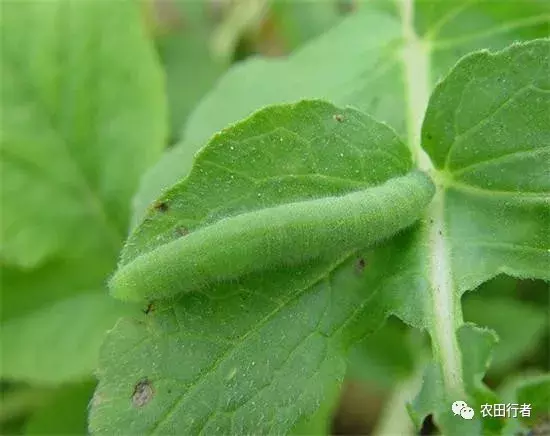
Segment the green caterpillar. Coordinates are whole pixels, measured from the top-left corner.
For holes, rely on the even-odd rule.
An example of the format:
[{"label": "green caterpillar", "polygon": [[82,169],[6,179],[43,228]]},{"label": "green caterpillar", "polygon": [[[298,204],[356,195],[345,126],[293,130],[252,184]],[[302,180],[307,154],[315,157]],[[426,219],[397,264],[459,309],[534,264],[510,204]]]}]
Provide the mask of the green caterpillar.
[{"label": "green caterpillar", "polygon": [[138,257],[118,270],[110,281],[110,288],[113,295],[121,299],[138,301],[165,298],[183,291],[189,292],[218,282],[235,279],[247,274],[267,269],[291,265],[328,255],[366,247],[380,240],[390,237],[400,230],[414,223],[420,216],[434,194],[435,188],[429,177],[420,172],[412,172],[404,176],[395,178],[381,185],[339,196],[296,202],[250,212],[224,219],[161,246]]}]

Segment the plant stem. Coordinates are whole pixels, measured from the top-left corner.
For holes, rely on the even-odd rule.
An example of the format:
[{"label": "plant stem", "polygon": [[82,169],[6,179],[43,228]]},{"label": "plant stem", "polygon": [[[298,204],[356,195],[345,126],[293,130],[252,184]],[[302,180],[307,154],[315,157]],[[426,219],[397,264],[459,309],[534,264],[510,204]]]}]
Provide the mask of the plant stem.
[{"label": "plant stem", "polygon": [[395,435],[403,436],[407,435],[412,436],[415,432],[414,426],[407,411],[406,404],[414,399],[421,387],[425,368],[424,364],[418,364],[414,373],[408,378],[397,384],[391,396],[385,406],[380,419],[371,436],[380,436]]},{"label": "plant stem", "polygon": [[456,329],[463,324],[462,313],[459,299],[457,299],[452,278],[449,251],[444,219],[444,202],[445,192],[443,187],[439,185],[438,190],[430,206],[428,213],[429,228],[426,230],[429,250],[430,272],[429,276],[432,290],[430,334],[432,339],[434,357],[440,364],[447,392],[460,396],[464,394],[461,359],[461,355],[456,336]]},{"label": "plant stem", "polygon": [[455,292],[450,261],[450,251],[448,246],[445,222],[445,189],[430,159],[421,146],[421,128],[424,114],[427,108],[431,89],[430,66],[430,45],[416,34],[414,27],[413,0],[401,0],[402,10],[403,36],[405,40],[403,59],[405,67],[405,80],[407,91],[407,115],[408,141],[414,158],[419,168],[433,176],[437,186],[437,192],[427,212],[424,231],[429,262],[428,275],[431,286],[431,301],[427,309],[428,328],[432,339],[434,357],[441,367],[446,391],[451,395],[464,395],[464,390],[460,350],[457,341],[456,330],[463,322],[460,304]]}]

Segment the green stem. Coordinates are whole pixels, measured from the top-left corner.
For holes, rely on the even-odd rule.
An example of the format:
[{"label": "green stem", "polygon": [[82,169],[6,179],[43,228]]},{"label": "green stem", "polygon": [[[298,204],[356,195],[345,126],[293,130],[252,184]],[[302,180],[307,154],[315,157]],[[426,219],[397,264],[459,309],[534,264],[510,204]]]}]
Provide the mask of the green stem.
[{"label": "green stem", "polygon": [[428,103],[431,90],[430,63],[431,48],[428,42],[422,40],[416,33],[414,27],[413,0],[401,0],[402,10],[403,36],[405,40],[403,59],[405,67],[405,80],[407,91],[407,113],[408,141],[418,167],[431,175],[435,179],[438,190],[427,212],[424,231],[429,262],[428,275],[431,286],[432,298],[427,308],[428,318],[431,322],[429,326],[429,331],[432,338],[434,357],[441,367],[446,390],[451,395],[462,395],[464,391],[460,350],[457,341],[456,330],[463,322],[460,302],[456,295],[453,281],[449,246],[448,248],[445,221],[445,189],[430,159],[421,146],[421,126]]},{"label": "green stem", "polygon": [[411,436],[415,434],[415,430],[414,425],[408,413],[406,405],[411,402],[420,390],[422,383],[425,365],[420,363],[413,374],[408,378],[397,384],[391,396],[385,406],[380,419],[371,436],[378,436],[397,435],[402,436],[409,435]]}]

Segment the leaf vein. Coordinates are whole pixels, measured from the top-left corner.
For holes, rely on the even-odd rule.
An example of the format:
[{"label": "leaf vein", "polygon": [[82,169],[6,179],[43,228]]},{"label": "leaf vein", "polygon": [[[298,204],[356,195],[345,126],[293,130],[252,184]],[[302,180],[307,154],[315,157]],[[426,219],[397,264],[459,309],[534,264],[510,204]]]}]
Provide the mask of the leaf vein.
[{"label": "leaf vein", "polygon": [[[306,292],[310,289],[313,284],[317,283],[331,273],[339,265],[349,259],[350,254],[347,254],[336,261],[326,269],[324,273],[317,277],[307,286],[296,292],[296,294],[288,299],[281,305],[277,307],[261,319],[248,331],[236,340],[236,345],[240,345],[250,336],[256,333],[285,307],[302,296]],[[161,427],[199,385],[207,377],[221,365],[223,361],[236,351],[237,347],[233,347],[225,351],[222,355],[215,359],[209,367],[202,371],[198,379],[189,385],[189,387],[167,411],[164,416],[157,421],[150,433],[155,434]]]},{"label": "leaf vein", "polygon": [[460,112],[462,105],[463,98],[469,85],[475,78],[470,78],[470,80],[464,85],[461,96],[461,100],[454,114],[455,125],[454,129],[455,135],[453,142],[450,146],[447,155],[444,167],[445,170],[452,171],[449,167],[451,159],[451,156],[457,145],[463,139],[476,132],[483,127],[495,117],[502,110],[512,103],[523,93],[531,87],[531,84],[524,85],[514,92],[510,97],[506,99],[496,108],[487,115],[483,117],[474,124],[461,133],[458,133],[457,120],[457,116]]},{"label": "leaf vein", "polygon": [[538,155],[539,153],[543,153],[550,150],[550,146],[540,147],[540,148],[525,150],[519,150],[486,159],[461,168],[459,171],[454,171],[452,174],[455,176],[461,175],[468,172],[477,167],[492,164],[496,162],[505,161],[509,159],[513,159],[519,156],[521,157],[533,155]]}]

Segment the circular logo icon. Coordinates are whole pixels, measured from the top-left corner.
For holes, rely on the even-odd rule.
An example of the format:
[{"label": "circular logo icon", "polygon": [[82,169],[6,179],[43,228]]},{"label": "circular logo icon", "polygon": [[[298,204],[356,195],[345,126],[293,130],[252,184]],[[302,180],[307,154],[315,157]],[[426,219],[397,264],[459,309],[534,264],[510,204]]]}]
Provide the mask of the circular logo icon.
[{"label": "circular logo icon", "polygon": [[452,404],[451,409],[455,416],[458,415],[462,417],[464,419],[469,420],[473,419],[475,413],[473,409],[474,408],[469,407],[465,401],[456,401]]},{"label": "circular logo icon", "polygon": [[468,407],[467,403],[463,401],[455,401],[452,405],[452,407],[451,407],[454,414],[455,415],[460,415],[461,410],[466,407]]},{"label": "circular logo icon", "polygon": [[462,408],[460,412],[460,416],[464,419],[469,420],[473,419],[474,415],[474,411],[472,407],[467,406],[463,408]]}]

